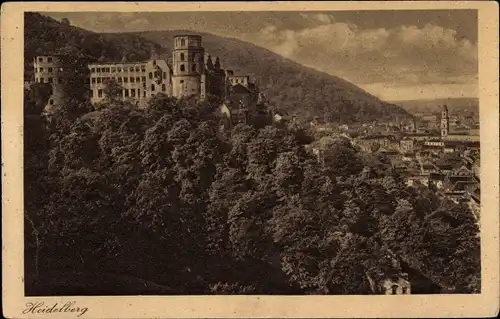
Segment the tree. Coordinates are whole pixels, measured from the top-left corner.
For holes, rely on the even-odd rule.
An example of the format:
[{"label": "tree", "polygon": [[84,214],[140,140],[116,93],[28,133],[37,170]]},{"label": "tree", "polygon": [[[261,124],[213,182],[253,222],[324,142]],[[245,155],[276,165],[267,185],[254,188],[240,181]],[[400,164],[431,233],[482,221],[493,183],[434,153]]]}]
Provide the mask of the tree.
[{"label": "tree", "polygon": [[112,103],[115,103],[122,98],[123,92],[123,88],[116,80],[112,79],[106,81],[104,90],[103,91],[107,100]]}]

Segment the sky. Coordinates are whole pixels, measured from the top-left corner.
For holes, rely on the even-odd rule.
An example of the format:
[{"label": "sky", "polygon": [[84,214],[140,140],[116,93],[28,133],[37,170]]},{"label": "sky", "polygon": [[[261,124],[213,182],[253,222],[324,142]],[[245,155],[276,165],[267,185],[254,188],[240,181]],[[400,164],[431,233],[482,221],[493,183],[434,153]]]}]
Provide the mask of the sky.
[{"label": "sky", "polygon": [[321,12],[317,11],[289,12],[155,12],[125,13],[74,12],[42,13],[57,19],[68,18],[73,25],[97,32],[121,32],[163,30],[191,30],[240,39],[268,49],[302,64],[330,74],[342,77],[384,100],[403,100],[460,97],[478,97],[477,10],[385,10],[381,11],[339,11]]}]

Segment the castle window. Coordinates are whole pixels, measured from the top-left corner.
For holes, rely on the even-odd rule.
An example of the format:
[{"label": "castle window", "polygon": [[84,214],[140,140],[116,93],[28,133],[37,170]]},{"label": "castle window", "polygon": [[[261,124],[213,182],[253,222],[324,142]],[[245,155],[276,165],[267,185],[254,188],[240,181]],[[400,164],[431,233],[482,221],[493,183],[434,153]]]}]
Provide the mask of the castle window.
[{"label": "castle window", "polygon": [[163,72],[163,79],[166,79],[167,77],[167,73],[165,72]]},{"label": "castle window", "polygon": [[407,294],[407,287],[402,287],[402,294]]},{"label": "castle window", "polygon": [[129,71],[132,72],[134,71],[134,67],[129,67]]},{"label": "castle window", "polygon": [[192,71],[195,72],[196,70],[196,64],[193,64],[192,67]]},{"label": "castle window", "polygon": [[111,70],[111,72],[116,72],[116,68],[114,67],[112,67]]},{"label": "castle window", "polygon": [[135,82],[135,78],[134,77],[130,77],[130,83],[134,83]]},{"label": "castle window", "polygon": [[141,70],[142,72],[146,72],[146,67],[143,65],[141,65]]},{"label": "castle window", "polygon": [[39,57],[38,60],[39,62],[43,62],[43,58],[41,57]]},{"label": "castle window", "polygon": [[144,75],[142,78],[143,83],[144,82],[146,81],[146,77]]},{"label": "castle window", "polygon": [[48,68],[48,72],[51,73],[53,72],[53,69],[52,68]]},{"label": "castle window", "polygon": [[41,66],[39,69],[40,72],[43,72],[43,68]]},{"label": "castle window", "polygon": [[97,83],[101,83],[102,81],[102,79],[98,77],[97,79]]},{"label": "castle window", "polygon": [[155,85],[153,84],[151,84],[151,91],[155,91]]},{"label": "castle window", "polygon": [[91,81],[92,84],[95,84],[96,83],[96,79],[94,78],[92,78]]},{"label": "castle window", "polygon": [[185,57],[184,53],[181,53],[180,56],[180,60],[183,61],[184,61]]},{"label": "castle window", "polygon": [[49,77],[48,80],[49,83],[53,83],[53,78],[51,77]]},{"label": "castle window", "polygon": [[132,88],[130,94],[131,92],[131,97],[135,97],[135,95],[136,91],[133,89]]},{"label": "castle window", "polygon": [[124,77],[123,79],[124,83],[128,83],[128,77]]},{"label": "castle window", "polygon": [[181,39],[181,46],[185,46],[185,39]]},{"label": "castle window", "polygon": [[105,68],[105,72],[109,73],[110,72],[110,68]]},{"label": "castle window", "polygon": [[162,84],[162,91],[166,91],[166,85],[164,84]]},{"label": "castle window", "polygon": [[137,89],[137,96],[140,97],[141,96],[140,93],[140,89]]},{"label": "castle window", "polygon": [[53,105],[54,103],[53,99],[50,99],[49,102],[50,105]]},{"label": "castle window", "polygon": [[47,61],[48,59],[48,63],[51,63],[52,61],[52,57],[48,57]]},{"label": "castle window", "polygon": [[146,89],[146,84],[147,83],[143,82],[143,88]]},{"label": "castle window", "polygon": [[136,82],[140,82],[141,78],[142,77],[136,77]]},{"label": "castle window", "polygon": [[117,70],[118,72],[122,72],[122,68],[120,67],[118,67]]},{"label": "castle window", "polygon": [[125,97],[129,97],[129,90],[127,89],[125,89]]},{"label": "castle window", "polygon": [[152,79],[153,75],[152,72],[149,72],[149,79]]},{"label": "castle window", "polygon": [[184,64],[181,64],[180,67],[180,71],[185,71],[185,67]]},{"label": "castle window", "polygon": [[157,71],[154,71],[154,75],[153,73],[154,78],[157,78],[158,74],[157,75]]},{"label": "castle window", "polygon": [[95,72],[95,68],[91,68],[91,72]]},{"label": "castle window", "polygon": [[136,72],[140,72],[140,67],[138,66],[136,66],[135,69]]},{"label": "castle window", "polygon": [[143,91],[143,97],[146,97],[146,91]]},{"label": "castle window", "polygon": [[101,72],[101,68],[97,68],[97,72],[100,73]]},{"label": "castle window", "polygon": [[180,80],[180,84],[183,84],[184,82],[184,80]]},{"label": "castle window", "polygon": [[44,83],[44,78],[42,78],[44,77],[40,78],[40,83]]},{"label": "castle window", "polygon": [[103,94],[103,93],[102,89],[99,89],[98,92],[98,97],[101,98]]},{"label": "castle window", "polygon": [[122,78],[120,77],[118,77],[118,83],[122,83]]}]

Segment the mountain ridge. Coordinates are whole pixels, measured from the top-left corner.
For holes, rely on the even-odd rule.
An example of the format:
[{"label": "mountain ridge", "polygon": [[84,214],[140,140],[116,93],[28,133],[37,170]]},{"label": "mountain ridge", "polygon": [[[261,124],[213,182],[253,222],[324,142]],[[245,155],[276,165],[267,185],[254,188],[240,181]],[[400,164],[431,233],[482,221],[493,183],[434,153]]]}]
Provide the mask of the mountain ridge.
[{"label": "mountain ridge", "polygon": [[473,97],[460,97],[456,98],[448,98],[426,99],[407,100],[395,101],[390,102],[400,106],[406,110],[411,113],[437,113],[441,111],[441,106],[445,104],[448,106],[450,113],[461,113],[465,112],[472,113],[478,115],[479,111],[479,98]]}]

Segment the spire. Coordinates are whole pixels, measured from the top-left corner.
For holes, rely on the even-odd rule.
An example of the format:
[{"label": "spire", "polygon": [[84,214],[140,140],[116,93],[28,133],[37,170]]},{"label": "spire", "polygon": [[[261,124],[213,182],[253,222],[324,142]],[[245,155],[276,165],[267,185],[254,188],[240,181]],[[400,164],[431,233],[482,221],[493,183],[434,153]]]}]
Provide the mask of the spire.
[{"label": "spire", "polygon": [[221,69],[221,65],[220,62],[219,57],[216,57],[215,64],[214,66],[216,70],[220,70]]},{"label": "spire", "polygon": [[442,108],[442,112],[444,113],[444,112],[448,113],[448,108],[446,104],[444,104]]},{"label": "spire", "polygon": [[214,67],[211,57],[211,55],[208,55],[207,62],[207,68],[210,70],[212,70]]},{"label": "spire", "polygon": [[123,55],[122,60],[121,58],[121,63],[127,63],[128,61],[126,55]]}]

